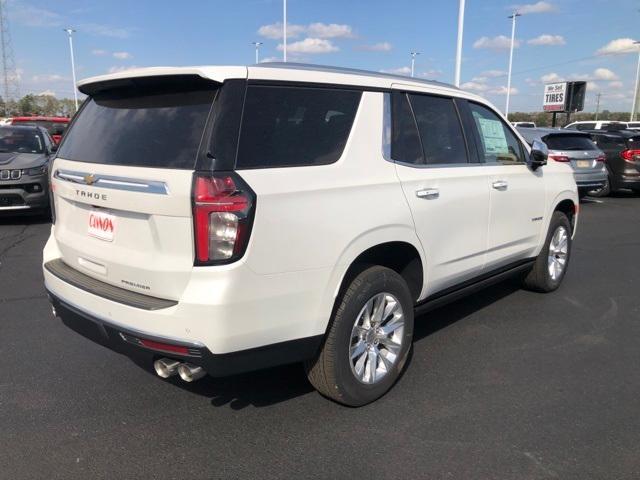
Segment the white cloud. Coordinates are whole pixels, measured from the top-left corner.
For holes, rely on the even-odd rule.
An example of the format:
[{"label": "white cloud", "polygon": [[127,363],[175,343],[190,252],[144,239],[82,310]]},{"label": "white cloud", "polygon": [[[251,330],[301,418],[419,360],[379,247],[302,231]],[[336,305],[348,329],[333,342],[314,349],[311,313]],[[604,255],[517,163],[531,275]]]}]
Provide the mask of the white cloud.
[{"label": "white cloud", "polygon": [[485,84],[484,83],[469,81],[471,82],[466,82],[462,84],[461,84],[460,88],[464,90],[466,90],[478,92],[485,92],[490,88]]},{"label": "white cloud", "polygon": [[55,98],[55,92],[52,90],[48,89],[37,93],[37,95],[42,96],[54,96]]},{"label": "white cloud", "polygon": [[139,67],[138,67],[134,65],[130,66],[113,66],[108,69],[108,73],[117,73],[126,71],[139,68]]},{"label": "white cloud", "polygon": [[121,52],[114,52],[112,55],[114,58],[122,60],[125,60],[133,58],[133,57],[129,52],[123,51]]},{"label": "white cloud", "polygon": [[604,68],[597,68],[593,73],[593,78],[599,80],[611,80],[609,81],[617,80],[619,77],[612,71],[608,69]]},{"label": "white cloud", "polygon": [[272,57],[267,57],[260,59],[260,63],[275,62],[280,62],[283,60],[282,57],[278,57],[270,56]]},{"label": "white cloud", "polygon": [[[489,90],[488,94],[489,93],[499,95],[506,95],[507,91],[507,87],[505,86],[499,86]],[[511,87],[510,91],[510,95],[515,95],[519,94],[519,90],[515,87]]]},{"label": "white cloud", "polygon": [[385,73],[397,75],[410,75],[411,71],[411,68],[407,66],[402,67],[390,69],[384,69],[380,70],[381,73]]},{"label": "white cloud", "polygon": [[93,23],[86,23],[80,24],[77,28],[81,31],[92,35],[123,39],[130,37],[131,32],[129,29],[110,26],[108,25]]},{"label": "white cloud", "polygon": [[486,71],[480,73],[481,77],[482,76],[493,78],[507,75],[507,71],[497,70],[490,70]]},{"label": "white cloud", "polygon": [[612,81],[608,83],[609,88],[615,89],[619,89],[623,88],[623,82],[619,81]]},{"label": "white cloud", "polygon": [[[287,51],[293,53],[321,54],[335,52],[339,50],[339,48],[333,44],[330,40],[317,38],[305,38],[304,40],[298,41],[287,45]],[[277,48],[279,51],[283,51],[283,46],[281,43]]]},{"label": "white cloud", "polygon": [[541,76],[540,81],[543,83],[550,83],[561,82],[565,81],[565,79],[553,71],[552,73],[551,73]]},{"label": "white cloud", "polygon": [[388,42],[380,42],[375,44],[367,45],[362,45],[356,48],[359,50],[375,52],[388,52],[392,50],[392,44]]},{"label": "white cloud", "polygon": [[[473,47],[477,49],[494,49],[498,50],[503,49],[509,49],[511,44],[511,39],[503,35],[500,35],[492,38],[484,36],[480,38],[474,42]],[[514,47],[518,48],[520,44],[519,40],[514,40]]]},{"label": "white cloud", "polygon": [[306,27],[306,33],[312,37],[319,38],[353,38],[354,36],[351,25],[341,24],[326,24],[317,22],[311,24]]},{"label": "white cloud", "polygon": [[521,14],[533,14],[553,12],[557,10],[557,7],[551,3],[546,1],[538,1],[537,3],[529,4],[514,5],[508,8],[511,10]]},{"label": "white cloud", "polygon": [[99,56],[105,56],[109,54],[110,53],[106,50],[100,49],[95,49],[91,51],[92,55]]},{"label": "white cloud", "polygon": [[443,72],[441,70],[437,69],[430,69],[426,71],[418,74],[420,75],[418,76],[425,78],[433,78],[441,76]]},{"label": "white cloud", "polygon": [[565,45],[566,42],[563,36],[559,35],[543,34],[527,41],[528,44],[538,46],[546,46]]},{"label": "white cloud", "polygon": [[484,76],[476,76],[471,79],[471,82],[481,83],[485,83],[488,81],[488,77]]},{"label": "white cloud", "polygon": [[596,55],[608,55],[623,54],[632,52],[636,52],[640,49],[640,45],[634,44],[634,40],[630,38],[621,38],[619,39],[613,40],[606,45],[602,47],[596,51]]},{"label": "white cloud", "polygon": [[8,11],[11,19],[12,20],[23,25],[31,27],[56,27],[62,25],[63,17],[58,13],[48,10],[16,2],[12,2],[11,7]]},{"label": "white cloud", "polygon": [[[278,40],[283,38],[283,25],[280,21],[276,23],[262,26],[258,30],[258,34],[264,37],[271,39]],[[290,24],[287,21],[287,38],[295,38],[301,35],[305,31],[306,27],[302,25]]]},{"label": "white cloud", "polygon": [[601,88],[599,84],[595,82],[591,81],[590,81],[588,82],[587,83],[587,90],[589,91],[598,90]]},{"label": "white cloud", "polygon": [[40,74],[38,75],[34,75],[31,79],[32,82],[36,83],[41,82],[45,83],[52,82],[57,82],[67,80],[67,78],[61,75],[57,74]]}]

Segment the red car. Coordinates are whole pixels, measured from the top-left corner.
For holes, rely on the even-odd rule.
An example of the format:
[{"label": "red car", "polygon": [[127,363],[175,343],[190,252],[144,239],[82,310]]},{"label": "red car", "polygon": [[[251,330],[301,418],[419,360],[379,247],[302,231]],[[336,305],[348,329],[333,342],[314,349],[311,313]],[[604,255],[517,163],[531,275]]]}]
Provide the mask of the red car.
[{"label": "red car", "polygon": [[66,117],[31,116],[23,116],[19,117],[13,117],[9,119],[7,123],[13,125],[30,125],[41,126],[47,129],[52,138],[56,144],[59,144],[62,137],[68,125],[70,118]]}]

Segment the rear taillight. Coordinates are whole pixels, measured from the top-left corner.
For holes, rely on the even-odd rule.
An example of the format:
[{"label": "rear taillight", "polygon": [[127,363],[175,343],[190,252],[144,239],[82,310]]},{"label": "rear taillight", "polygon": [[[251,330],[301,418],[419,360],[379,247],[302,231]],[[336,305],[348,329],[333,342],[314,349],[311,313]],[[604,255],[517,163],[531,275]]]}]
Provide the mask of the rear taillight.
[{"label": "rear taillight", "polygon": [[597,162],[604,162],[606,161],[606,157],[603,153],[603,155],[599,155],[596,159]]},{"label": "rear taillight", "polygon": [[558,162],[568,162],[570,161],[569,157],[561,155],[549,155],[548,158]]},{"label": "rear taillight", "polygon": [[49,201],[51,217],[51,221],[54,226],[56,222],[55,199],[53,177],[54,169],[53,164],[54,166],[54,159],[49,162],[48,181],[49,179]]},{"label": "rear taillight", "polygon": [[620,153],[621,158],[627,162],[634,163],[636,160],[640,160],[640,150],[636,149],[628,149],[621,152]]},{"label": "rear taillight", "polygon": [[247,184],[235,173],[224,173],[196,173],[194,177],[193,190],[193,211],[195,242],[195,265],[210,265],[230,263],[242,257],[249,241],[256,201],[256,196]]}]

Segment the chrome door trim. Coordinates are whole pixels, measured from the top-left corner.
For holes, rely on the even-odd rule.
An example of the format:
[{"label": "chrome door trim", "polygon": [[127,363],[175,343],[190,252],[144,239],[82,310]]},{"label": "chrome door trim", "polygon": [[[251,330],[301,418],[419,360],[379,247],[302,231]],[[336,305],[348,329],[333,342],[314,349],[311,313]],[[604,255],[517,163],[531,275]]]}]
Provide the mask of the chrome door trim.
[{"label": "chrome door trim", "polygon": [[159,181],[145,180],[126,177],[121,177],[98,174],[92,174],[84,172],[73,171],[58,169],[53,175],[55,179],[88,186],[145,193],[167,195],[169,194],[168,187],[166,183]]}]

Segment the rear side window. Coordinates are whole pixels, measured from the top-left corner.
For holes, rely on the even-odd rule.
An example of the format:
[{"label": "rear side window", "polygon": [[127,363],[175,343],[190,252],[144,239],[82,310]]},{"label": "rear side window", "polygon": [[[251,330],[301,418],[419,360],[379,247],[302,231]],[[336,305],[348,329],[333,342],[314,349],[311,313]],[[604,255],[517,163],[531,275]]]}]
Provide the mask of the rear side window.
[{"label": "rear side window", "polygon": [[590,130],[595,129],[596,125],[595,123],[584,123],[580,124],[575,124],[569,128],[579,130]]},{"label": "rear side window", "polygon": [[543,139],[549,149],[554,150],[576,151],[581,150],[596,150],[597,148],[590,138],[576,135],[549,135]]},{"label": "rear side window", "polygon": [[424,164],[423,154],[420,137],[410,105],[406,94],[394,92],[392,95],[392,127],[391,158],[396,161],[414,164]]},{"label": "rear side window", "polygon": [[460,122],[453,100],[449,98],[417,94],[410,94],[409,96],[420,134],[426,164],[433,165],[467,163],[467,154],[465,141]]},{"label": "rear side window", "polygon": [[197,153],[209,112],[217,89],[213,88],[206,90],[165,90],[155,93],[149,89],[138,88],[97,94],[88,100],[66,134],[57,156],[65,159],[85,162],[116,165],[185,169],[194,169]]},{"label": "rear side window", "polygon": [[336,162],[342,154],[351,130],[362,94],[361,91],[321,88],[250,85],[246,94],[236,166],[239,169],[323,165]]},{"label": "rear side window", "polygon": [[487,163],[498,162],[504,164],[517,164],[524,163],[524,158],[521,144],[518,139],[497,114],[485,107],[475,103],[469,102],[469,105],[479,137],[481,149],[480,154],[482,159]]}]

